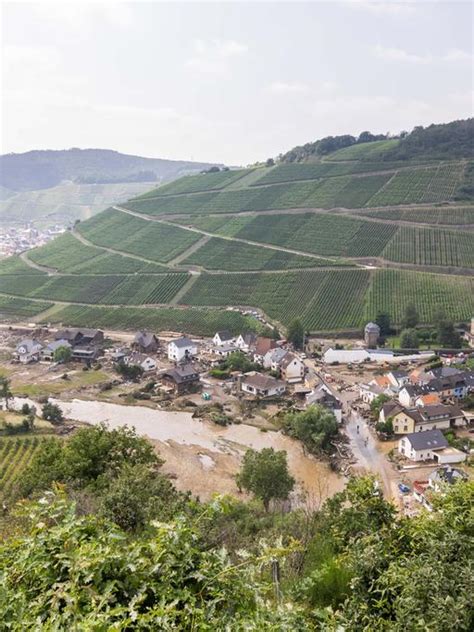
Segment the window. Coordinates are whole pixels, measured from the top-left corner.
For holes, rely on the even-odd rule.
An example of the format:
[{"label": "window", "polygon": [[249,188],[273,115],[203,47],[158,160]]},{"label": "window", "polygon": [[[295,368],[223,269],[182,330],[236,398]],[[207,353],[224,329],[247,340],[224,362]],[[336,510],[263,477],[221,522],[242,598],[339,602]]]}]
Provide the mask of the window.
[{"label": "window", "polygon": [[404,427],[404,432],[407,432],[408,428],[406,424]]}]

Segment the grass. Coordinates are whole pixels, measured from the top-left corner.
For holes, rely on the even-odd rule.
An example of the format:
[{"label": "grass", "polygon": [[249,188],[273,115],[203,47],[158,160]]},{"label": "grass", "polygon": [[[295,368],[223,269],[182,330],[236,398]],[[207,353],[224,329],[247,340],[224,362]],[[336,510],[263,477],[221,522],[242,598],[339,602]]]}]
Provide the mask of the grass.
[{"label": "grass", "polygon": [[[84,371],[80,369],[64,366],[63,370],[59,373],[52,373],[48,375],[49,379],[46,381],[36,379],[35,383],[26,383],[13,377],[12,382],[12,390],[15,395],[36,398],[46,396],[58,395],[64,392],[71,392],[86,387],[98,385],[105,382],[111,378],[105,372],[98,370],[94,370]],[[60,377],[64,372],[68,375],[70,379],[64,380]]]}]

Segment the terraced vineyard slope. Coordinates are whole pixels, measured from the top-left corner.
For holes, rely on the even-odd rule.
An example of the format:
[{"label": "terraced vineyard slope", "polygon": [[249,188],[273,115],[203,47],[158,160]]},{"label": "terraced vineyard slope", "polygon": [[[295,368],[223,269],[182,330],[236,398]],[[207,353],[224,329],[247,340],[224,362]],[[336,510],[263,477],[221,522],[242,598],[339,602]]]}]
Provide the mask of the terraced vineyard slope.
[{"label": "terraced vineyard slope", "polygon": [[237,331],[243,327],[257,328],[257,322],[243,313],[258,309],[272,322],[285,326],[298,316],[308,331],[358,330],[379,311],[387,311],[398,323],[407,304],[414,301],[424,322],[430,322],[439,307],[443,307],[456,322],[469,319],[474,313],[474,234],[473,163],[470,155],[433,155],[400,158],[401,140],[380,140],[346,147],[307,162],[224,171],[188,176],[105,210],[43,248],[0,262],[0,314],[6,318],[117,328],[149,327],[207,334],[222,326]]}]

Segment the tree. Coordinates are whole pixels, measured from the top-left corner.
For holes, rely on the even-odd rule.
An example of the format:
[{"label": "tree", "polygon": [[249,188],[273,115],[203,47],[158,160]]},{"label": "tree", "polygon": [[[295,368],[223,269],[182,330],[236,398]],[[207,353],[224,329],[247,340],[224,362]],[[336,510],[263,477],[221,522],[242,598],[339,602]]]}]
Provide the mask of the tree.
[{"label": "tree", "polygon": [[126,531],[135,531],[143,528],[151,519],[169,520],[176,514],[178,509],[183,509],[183,501],[187,496],[178,493],[168,478],[146,465],[140,464],[132,466],[125,462],[119,474],[110,474],[99,504],[99,512],[113,522]]},{"label": "tree", "polygon": [[[272,559],[283,557],[296,547],[275,546],[244,556],[235,563],[223,548],[207,549],[194,522],[183,515],[170,522],[158,522],[149,525],[149,532],[131,537],[111,522],[92,514],[77,516],[75,505],[57,493],[47,493],[39,502],[29,502],[18,508],[18,520],[23,530],[0,542],[0,573],[1,577],[0,606],[3,628],[15,631],[40,629],[51,630],[208,630],[309,630],[309,622],[303,606],[271,598],[270,566]],[[209,507],[205,511],[217,513],[220,509]]]},{"label": "tree", "polygon": [[444,347],[457,349],[461,347],[462,343],[459,333],[455,330],[453,321],[448,318],[444,310],[441,309],[436,311],[434,316],[437,333],[437,340],[440,345]]},{"label": "tree", "polygon": [[0,379],[0,399],[3,399],[5,401],[5,405],[7,410],[9,409],[9,400],[13,397],[12,392],[10,386],[10,379],[6,377],[2,376]]},{"label": "tree", "polygon": [[404,315],[401,322],[402,329],[412,329],[416,327],[419,323],[419,316],[415,306],[412,302],[406,306],[405,310]]},{"label": "tree", "polygon": [[388,418],[385,422],[380,422],[376,423],[375,428],[377,432],[391,436],[392,434],[393,436],[393,425],[392,418]]},{"label": "tree", "polygon": [[400,347],[403,349],[417,349],[419,346],[419,340],[418,335],[416,329],[405,329],[401,332],[400,339]]},{"label": "tree", "polygon": [[144,370],[141,366],[137,365],[130,365],[120,362],[115,366],[116,370],[125,380],[129,381],[138,382],[143,374]]},{"label": "tree", "polygon": [[295,484],[294,478],[289,474],[287,460],[287,456],[285,451],[276,451],[272,448],[264,448],[260,452],[250,449],[245,453],[241,470],[236,478],[238,486],[252,493],[263,502],[266,512],[269,508],[269,504],[271,500],[285,500],[293,489]]},{"label": "tree", "polygon": [[292,343],[296,349],[302,349],[304,342],[304,327],[299,319],[294,319],[290,324],[288,329],[287,336],[288,341]]},{"label": "tree", "polygon": [[386,312],[378,312],[374,322],[379,326],[381,335],[386,336],[390,334],[391,330],[391,319],[390,315]]},{"label": "tree", "polygon": [[373,400],[370,405],[371,412],[374,418],[378,419],[382,407],[387,401],[391,400],[389,396],[383,393],[382,393]]},{"label": "tree", "polygon": [[275,165],[275,162],[273,158],[268,158],[266,161],[265,166],[267,167],[271,167]]},{"label": "tree", "polygon": [[71,359],[72,355],[72,351],[70,347],[62,345],[55,349],[53,358],[55,362],[62,364],[67,364]]},{"label": "tree", "polygon": [[42,418],[53,423],[61,423],[64,419],[64,417],[60,407],[58,405],[48,402],[43,405],[42,410]]},{"label": "tree", "polygon": [[313,405],[308,407],[305,411],[296,413],[288,413],[283,420],[283,429],[289,435],[302,441],[305,447],[312,453],[319,453],[328,449],[331,439],[338,434],[338,426],[337,421],[333,413],[328,409],[320,405]]},{"label": "tree", "polygon": [[51,486],[53,482],[68,484],[75,489],[103,489],[108,487],[114,479],[119,476],[124,467],[146,466],[150,471],[156,472],[163,462],[155,452],[151,443],[144,438],[136,435],[135,431],[126,427],[110,430],[104,425],[81,428],[66,442],[55,439],[46,439],[42,442],[28,466],[24,471],[22,493],[28,495],[37,490],[43,491]]}]

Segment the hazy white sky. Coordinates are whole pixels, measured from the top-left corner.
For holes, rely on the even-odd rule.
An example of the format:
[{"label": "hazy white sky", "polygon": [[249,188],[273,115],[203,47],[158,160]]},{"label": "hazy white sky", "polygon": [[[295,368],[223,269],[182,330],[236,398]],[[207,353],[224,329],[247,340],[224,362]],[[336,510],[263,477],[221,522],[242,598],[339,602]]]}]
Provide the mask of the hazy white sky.
[{"label": "hazy white sky", "polygon": [[472,3],[467,1],[372,2],[368,0],[314,2],[107,2],[62,2],[2,2],[2,153],[42,148],[101,147],[152,157],[221,161],[230,164],[244,164],[273,156],[294,146],[331,134],[398,131],[418,125],[472,116],[473,88]]}]

